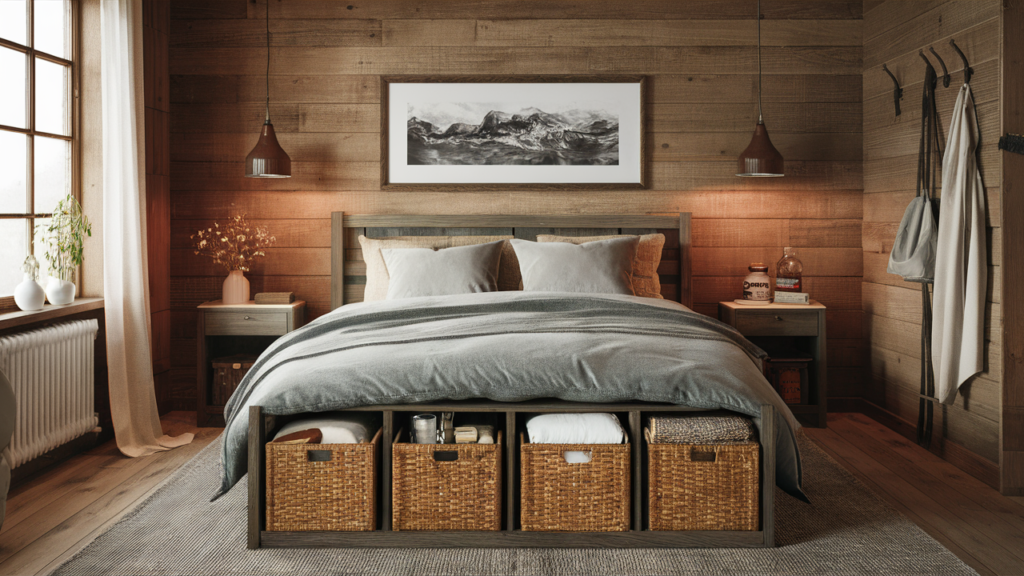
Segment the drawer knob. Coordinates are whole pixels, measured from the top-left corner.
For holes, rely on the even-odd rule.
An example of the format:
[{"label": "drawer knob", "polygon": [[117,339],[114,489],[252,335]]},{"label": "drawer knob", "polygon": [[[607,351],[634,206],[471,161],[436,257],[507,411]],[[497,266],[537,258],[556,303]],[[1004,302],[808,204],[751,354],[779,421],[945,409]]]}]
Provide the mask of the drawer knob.
[{"label": "drawer knob", "polygon": [[244,315],[244,320],[250,320],[251,318],[250,316],[246,315],[245,317]]},{"label": "drawer knob", "polygon": [[783,318],[780,316],[776,315],[774,317],[776,321],[783,321]]}]

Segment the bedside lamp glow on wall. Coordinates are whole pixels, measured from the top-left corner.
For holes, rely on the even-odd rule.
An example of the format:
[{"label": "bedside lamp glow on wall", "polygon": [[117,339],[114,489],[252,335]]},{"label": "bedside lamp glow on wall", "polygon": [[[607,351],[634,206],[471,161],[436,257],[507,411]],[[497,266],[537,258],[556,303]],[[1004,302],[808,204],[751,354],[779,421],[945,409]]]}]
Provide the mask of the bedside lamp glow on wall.
[{"label": "bedside lamp glow on wall", "polygon": [[784,161],[782,155],[772,144],[763,121],[761,106],[761,33],[760,24],[761,16],[759,0],[757,17],[758,45],[757,51],[758,59],[758,108],[759,118],[751,141],[747,148],[742,152],[738,159],[738,172],[735,176],[746,177],[784,177]]},{"label": "bedside lamp glow on wall", "polygon": [[253,178],[289,178],[291,174],[291,159],[278,142],[273,125],[270,119],[269,110],[270,34],[269,25],[269,2],[267,2],[267,62],[266,85],[267,90],[266,119],[261,131],[259,139],[256,145],[246,158],[245,163],[245,176]]}]

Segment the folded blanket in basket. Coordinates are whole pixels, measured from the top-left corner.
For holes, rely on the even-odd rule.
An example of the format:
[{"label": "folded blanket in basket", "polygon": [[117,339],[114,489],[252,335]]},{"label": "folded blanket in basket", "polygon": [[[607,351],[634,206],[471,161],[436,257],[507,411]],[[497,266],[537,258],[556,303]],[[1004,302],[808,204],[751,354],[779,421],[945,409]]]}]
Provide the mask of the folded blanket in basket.
[{"label": "folded blanket in basket", "polygon": [[275,434],[274,439],[296,432],[312,429],[318,429],[322,432],[322,444],[353,444],[370,442],[379,427],[376,415],[369,413],[322,413],[313,418],[305,418],[296,420],[285,425]]},{"label": "folded blanket in basket", "polygon": [[624,432],[616,416],[608,413],[593,413],[587,414],[571,413],[545,414],[532,417],[526,424],[530,442],[540,444],[621,444],[624,440]]},{"label": "folded blanket in basket", "polygon": [[649,420],[649,427],[644,431],[649,444],[718,444],[748,442],[756,438],[756,429],[751,419],[735,415],[687,415],[685,416],[652,416]]}]

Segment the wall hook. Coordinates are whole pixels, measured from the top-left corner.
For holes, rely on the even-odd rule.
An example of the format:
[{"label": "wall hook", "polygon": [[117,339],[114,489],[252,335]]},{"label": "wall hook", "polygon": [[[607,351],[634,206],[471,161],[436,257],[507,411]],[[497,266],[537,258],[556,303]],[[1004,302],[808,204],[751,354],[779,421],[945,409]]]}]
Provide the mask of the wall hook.
[{"label": "wall hook", "polygon": [[944,62],[934,49],[933,47],[930,47],[929,50],[939,62],[941,67],[943,71],[942,82],[944,87],[948,88],[950,84],[951,79],[946,66]]},{"label": "wall hook", "polygon": [[897,79],[887,67],[884,63],[882,68],[891,78],[894,84],[894,94],[895,116],[901,115],[900,102],[903,96],[903,89],[901,88]]},{"label": "wall hook", "polygon": [[969,65],[968,61],[966,57],[959,47],[958,47],[953,39],[951,39],[950,44],[961,58],[963,63],[964,71],[964,82],[969,83],[972,75],[974,71]]}]

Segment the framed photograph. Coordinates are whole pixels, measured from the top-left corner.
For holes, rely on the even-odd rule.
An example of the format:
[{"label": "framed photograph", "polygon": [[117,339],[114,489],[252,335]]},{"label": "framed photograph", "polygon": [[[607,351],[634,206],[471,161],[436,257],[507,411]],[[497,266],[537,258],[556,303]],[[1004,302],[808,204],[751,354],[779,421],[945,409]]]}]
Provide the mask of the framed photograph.
[{"label": "framed photograph", "polygon": [[641,189],[646,187],[646,155],[644,129],[645,80],[643,76],[478,76],[457,77],[385,76],[382,80],[381,138],[382,154],[381,190],[524,190],[553,189],[564,190]]}]

